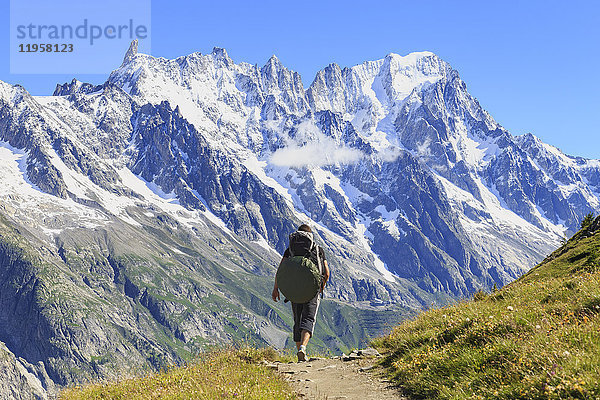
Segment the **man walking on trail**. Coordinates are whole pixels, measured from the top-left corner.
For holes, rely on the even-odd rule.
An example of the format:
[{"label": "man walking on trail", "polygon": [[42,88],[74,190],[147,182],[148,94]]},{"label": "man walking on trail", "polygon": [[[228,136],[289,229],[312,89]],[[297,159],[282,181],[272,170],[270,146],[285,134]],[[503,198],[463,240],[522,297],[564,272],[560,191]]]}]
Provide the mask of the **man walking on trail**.
[{"label": "man walking on trail", "polygon": [[[302,256],[308,259],[319,266],[322,277],[320,281],[320,287],[315,296],[307,302],[301,303],[296,303],[292,302],[292,310],[294,319],[293,336],[295,343],[296,341],[298,361],[307,361],[306,346],[313,333],[317,313],[320,301],[319,297],[330,275],[328,266],[323,249],[315,244],[311,228],[307,224],[303,224],[298,227],[298,231],[291,234],[289,246],[284,253],[280,266],[287,259],[291,257]],[[278,282],[276,277],[272,294],[273,301],[278,301],[280,297]]]}]

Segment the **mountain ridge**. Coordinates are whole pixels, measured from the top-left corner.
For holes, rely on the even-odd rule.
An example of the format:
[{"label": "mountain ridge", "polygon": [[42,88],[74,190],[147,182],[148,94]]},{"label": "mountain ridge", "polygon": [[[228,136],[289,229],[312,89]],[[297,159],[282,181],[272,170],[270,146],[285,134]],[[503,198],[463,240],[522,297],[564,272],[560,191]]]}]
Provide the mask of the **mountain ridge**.
[{"label": "mountain ridge", "polygon": [[[414,157],[421,161],[425,161],[426,166],[429,171],[444,178],[448,181],[464,190],[472,193],[475,198],[481,202],[485,203],[480,193],[481,185],[476,182],[477,178],[486,185],[488,189],[497,190],[501,201],[505,206],[542,230],[548,230],[548,224],[544,225],[544,218],[550,219],[555,225],[563,221],[567,224],[573,225],[577,217],[573,213],[573,209],[570,210],[571,215],[563,212],[562,215],[554,215],[548,216],[545,209],[541,213],[534,207],[540,207],[539,205],[524,207],[523,203],[531,203],[525,195],[518,199],[514,199],[513,188],[499,187],[498,183],[503,176],[498,176],[498,174],[492,174],[480,177],[474,176],[473,169],[481,167],[481,164],[489,164],[497,161],[498,146],[497,143],[488,143],[488,148],[494,154],[488,153],[484,153],[483,158],[473,157],[473,146],[476,144],[470,143],[468,134],[465,140],[458,138],[460,144],[452,143],[453,139],[443,132],[448,128],[441,125],[441,131],[430,125],[429,128],[421,126],[422,122],[427,120],[427,116],[435,119],[435,112],[431,115],[431,110],[437,109],[439,114],[444,108],[439,105],[440,97],[452,95],[451,93],[445,95],[439,83],[440,80],[445,80],[449,75],[451,78],[446,87],[454,90],[465,89],[464,83],[458,78],[458,74],[447,64],[439,59],[433,53],[427,52],[421,52],[402,57],[394,54],[390,54],[383,59],[371,62],[366,62],[357,66],[349,68],[345,68],[346,75],[360,75],[360,71],[355,73],[354,70],[363,70],[368,66],[378,65],[385,70],[378,72],[371,86],[373,87],[377,86],[376,80],[382,76],[390,79],[385,80],[388,84],[383,90],[388,98],[387,107],[393,107],[389,104],[395,104],[395,98],[406,96],[402,101],[403,103],[398,112],[400,114],[392,126],[392,130],[399,133],[400,137],[395,138],[376,128],[383,125],[388,131],[391,126],[384,120],[392,118],[388,115],[383,118],[375,117],[374,121],[381,120],[374,125],[372,120],[370,124],[362,124],[363,132],[357,132],[356,116],[349,123],[342,115],[341,120],[339,114],[335,112],[336,104],[340,101],[329,101],[329,109],[323,110],[324,114],[319,114],[319,110],[313,115],[318,116],[315,122],[314,126],[309,126],[310,129],[302,129],[302,122],[294,132],[293,126],[289,133],[288,139],[282,141],[281,138],[273,137],[267,124],[261,124],[262,129],[263,143],[259,148],[255,147],[256,154],[244,154],[239,148],[240,145],[246,145],[250,144],[245,138],[242,143],[234,143],[238,137],[239,129],[220,118],[215,122],[218,122],[217,127],[218,132],[227,132],[230,127],[235,136],[226,133],[224,138],[222,133],[216,144],[214,140],[210,141],[212,135],[202,132],[207,127],[188,117],[192,112],[184,110],[191,105],[174,104],[178,100],[182,100],[176,97],[172,98],[169,94],[164,95],[175,105],[168,105],[162,100],[158,105],[166,107],[167,113],[171,113],[191,120],[196,129],[200,129],[199,136],[209,141],[211,145],[222,150],[225,142],[230,150],[225,152],[228,156],[232,156],[232,152],[242,160],[242,168],[250,166],[257,167],[257,160],[260,168],[253,168],[251,172],[258,176],[263,175],[263,178],[258,178],[265,183],[270,180],[272,184],[273,179],[269,174],[271,166],[264,167],[260,165],[265,156],[265,151],[267,157],[269,150],[272,154],[283,148],[291,140],[300,140],[300,145],[299,150],[303,149],[302,144],[310,143],[316,139],[316,143],[319,143],[321,132],[326,133],[325,139],[332,137],[336,145],[343,147],[345,143],[351,143],[350,150],[356,150],[355,154],[380,154],[384,153],[380,148],[378,152],[377,147],[386,146],[384,150],[391,154],[392,158],[397,156],[398,152],[407,151]],[[258,84],[248,86],[250,94],[258,95],[258,99],[263,98],[264,100],[261,112],[261,116],[272,116],[275,114],[268,114],[276,111],[276,107],[273,109],[271,102],[277,105],[277,100],[268,100],[274,98],[273,93],[263,97],[256,89],[260,86],[269,90],[275,87],[279,88],[281,85],[279,96],[287,108],[286,112],[295,110],[299,112],[306,109],[308,101],[301,100],[304,97],[293,96],[303,92],[305,97],[311,99],[314,104],[319,103],[311,93],[317,92],[316,85],[320,80],[319,77],[327,73],[328,67],[318,73],[313,82],[306,90],[301,85],[301,81],[298,80],[297,74],[284,67],[277,59],[272,57],[259,71],[258,67],[243,63],[234,65],[224,49],[215,48],[210,55],[204,56],[197,53],[187,56],[181,57],[175,60],[156,59],[150,56],[139,54],[135,51],[128,51],[122,66],[113,72],[105,84],[94,87],[73,81],[70,85],[57,85],[54,97],[63,98],[65,96],[69,97],[69,101],[74,101],[78,93],[89,95],[95,93],[102,91],[102,96],[115,98],[115,96],[122,96],[126,99],[130,98],[132,94],[126,95],[126,92],[119,95],[120,87],[134,89],[133,96],[138,96],[143,92],[144,84],[135,82],[143,79],[149,73],[143,69],[145,64],[152,63],[156,65],[175,63],[183,68],[180,78],[184,80],[188,79],[188,86],[195,75],[191,75],[185,72],[189,69],[193,72],[203,66],[208,68],[206,63],[212,60],[215,65],[222,67],[226,69],[236,66],[240,68],[244,72],[250,71],[256,76],[258,76]],[[514,146],[518,139],[513,141],[508,133],[500,128],[479,105],[476,100],[469,100],[468,95],[466,103],[470,108],[475,110],[475,116],[481,120],[478,124],[483,123],[482,128],[476,128],[480,130],[494,128],[490,137],[495,141],[508,142],[508,147]],[[82,169],[81,164],[88,164],[92,161],[78,159],[76,162],[77,166],[72,162],[66,166],[73,167],[90,176],[94,182],[109,190],[119,190],[110,186],[116,182],[119,183],[119,177],[109,165],[104,165],[100,172],[99,170]],[[424,71],[426,74],[431,72],[435,78],[432,82],[427,81],[424,89],[421,87],[424,83],[419,83],[410,90],[410,94],[406,95],[407,91],[403,92],[399,89],[402,85],[394,84],[394,78],[400,75],[400,79],[395,79],[402,84],[402,79],[408,77],[409,80],[415,77],[415,72]],[[52,176],[51,182],[58,182],[55,187],[42,183],[42,187],[46,188],[45,190],[64,198],[66,197],[66,189],[60,183],[60,175],[57,171],[53,171],[52,163],[45,162],[48,166],[49,171],[43,171],[45,176]],[[178,197],[183,197],[183,203],[187,207],[203,209],[202,201],[196,198],[194,190],[187,181],[187,189],[182,189],[178,191]],[[330,196],[337,197],[338,201],[333,201],[334,208],[347,209],[348,198],[342,190],[335,189],[328,185],[324,188]],[[347,238],[352,237],[352,233],[348,233],[349,229],[357,232],[356,226],[344,226],[344,223],[334,221],[324,224],[326,228],[331,229],[335,232],[340,233],[345,232]],[[73,147],[73,143],[68,143],[74,139],[72,137],[57,139],[50,137],[55,142],[51,145],[58,148],[59,157],[65,157],[66,148]],[[277,192],[280,194],[286,194],[292,192],[293,188],[291,183],[283,178],[283,182],[279,181],[273,187],[279,186]],[[117,146],[117,152],[122,150],[127,146],[132,146],[128,141],[126,131],[122,131],[118,139],[121,143]],[[587,203],[593,206],[598,206],[598,201],[591,196],[587,196],[584,202],[579,201],[578,205],[583,205],[582,211],[589,211],[590,207],[585,204]],[[424,109],[421,105],[423,100],[431,102],[438,108],[433,108],[433,104],[428,107],[425,117],[419,115],[420,110]],[[379,107],[383,107],[383,98],[379,98],[377,93],[371,90],[375,97],[370,98],[373,108],[379,101]],[[276,239],[260,234],[268,242],[271,240],[276,240],[276,248],[281,252],[282,238]],[[460,104],[449,101],[443,103],[452,105],[456,108],[455,112],[460,114],[465,112]],[[574,180],[581,180],[572,169],[567,175],[571,180],[566,183],[570,183]],[[406,109],[409,108],[419,107],[417,114],[417,118]],[[229,79],[230,83],[234,80],[237,88],[241,78],[238,73],[234,79]],[[293,208],[297,207],[299,203],[312,201],[304,195],[302,199],[293,206]],[[172,178],[160,177],[164,185],[169,186],[167,182],[172,181]],[[102,149],[100,145],[100,149],[94,149],[91,154],[92,160],[94,157],[94,153],[101,154]],[[223,73],[219,72],[222,76],[218,80],[226,88],[228,83],[222,83],[225,79]],[[265,232],[265,229],[253,224],[251,229]],[[415,98],[417,92],[422,91],[424,94],[423,99]],[[137,108],[129,99],[124,102],[130,104],[127,108]],[[149,99],[144,98],[142,102],[147,100],[151,101],[157,93],[148,95]],[[212,212],[216,212],[215,209],[223,206],[218,204],[210,208]],[[235,212],[233,216],[224,216],[225,221],[236,217]],[[127,114],[121,116],[120,120],[115,122],[124,122]],[[128,70],[134,69],[135,71],[131,73],[123,73],[123,69]],[[153,180],[151,176],[146,175],[145,180],[149,182]],[[374,136],[381,136],[382,132],[384,137],[380,141],[378,137],[373,141]],[[253,124],[252,114],[246,124]],[[402,65],[407,59],[410,60],[408,67]],[[187,153],[181,151],[179,157],[186,157]],[[392,74],[390,65],[396,65],[396,68]],[[40,151],[46,160],[52,158]],[[254,98],[247,95],[245,101],[249,101]],[[339,92],[330,93],[333,92],[328,89],[329,94],[339,95]],[[57,146],[56,140],[66,142]],[[336,72],[342,71],[338,68],[329,69]],[[438,140],[432,145],[427,145],[433,141],[431,138]],[[521,156],[528,162],[529,155]],[[367,237],[372,234],[367,226]],[[455,96],[450,99],[454,101],[461,98]],[[429,130],[433,135],[428,139],[427,137]],[[156,71],[163,71],[165,68],[156,68]],[[169,68],[166,68],[169,76],[172,75]],[[35,175],[35,171],[27,171],[31,175]],[[171,192],[171,188],[167,188],[163,192]],[[310,214],[315,210],[303,210]],[[526,146],[530,151],[534,151],[531,146]],[[346,198],[339,202],[340,195]],[[553,203],[558,202],[553,198],[549,200]],[[316,111],[319,109],[319,105],[314,105]],[[79,104],[78,108],[84,107],[84,104]],[[314,173],[309,170],[308,174],[309,176]],[[333,217],[338,217],[342,216],[338,213]],[[400,232],[400,230],[394,227],[394,231]],[[180,103],[187,103],[184,98]],[[311,121],[306,121],[306,124],[311,125]],[[506,175],[506,170],[499,173]],[[523,146],[526,141],[520,140]],[[451,125],[446,120],[445,125]],[[390,139],[396,143],[390,144]],[[82,155],[86,157],[91,153],[85,154]],[[227,94],[226,98],[233,98]],[[349,209],[355,208],[351,204]],[[328,79],[337,82],[334,78]],[[157,82],[157,79],[153,79],[152,82]],[[92,104],[86,104],[87,108]],[[442,187],[445,181],[441,181]],[[344,215],[349,216],[347,211]],[[310,111],[308,117],[313,113]],[[123,125],[128,126],[129,122]],[[119,126],[116,123],[112,126]],[[219,70],[214,70],[215,74]],[[224,119],[226,114],[222,114]],[[440,149],[440,145],[445,146]],[[168,150],[173,152],[173,148]],[[584,195],[589,195],[589,193],[584,193]],[[365,134],[364,130],[369,131]],[[348,92],[347,89],[342,92]],[[336,136],[340,134],[341,132],[342,136]],[[262,168],[266,174],[261,171]],[[334,128],[339,132],[331,129]],[[565,156],[562,161],[566,160]],[[387,65],[387,69],[383,68]],[[505,163],[503,159],[501,163]],[[392,221],[398,225],[396,221]]]}]

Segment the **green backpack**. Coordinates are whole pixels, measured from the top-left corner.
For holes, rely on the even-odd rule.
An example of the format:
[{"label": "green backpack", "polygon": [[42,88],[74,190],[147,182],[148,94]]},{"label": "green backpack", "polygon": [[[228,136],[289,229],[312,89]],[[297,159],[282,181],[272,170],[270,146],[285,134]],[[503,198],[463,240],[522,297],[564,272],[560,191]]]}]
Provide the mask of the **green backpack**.
[{"label": "green backpack", "polygon": [[[290,234],[290,244],[289,248],[291,256],[283,259],[280,264],[276,274],[276,279],[279,289],[286,298],[294,303],[305,303],[313,299],[320,289],[322,284],[322,276],[321,263],[318,246],[314,242],[311,233],[298,231]],[[305,241],[309,240],[309,251],[302,255],[294,255],[292,242],[298,239],[299,235],[301,240]],[[317,265],[310,258],[311,251],[315,251],[317,256]]]}]

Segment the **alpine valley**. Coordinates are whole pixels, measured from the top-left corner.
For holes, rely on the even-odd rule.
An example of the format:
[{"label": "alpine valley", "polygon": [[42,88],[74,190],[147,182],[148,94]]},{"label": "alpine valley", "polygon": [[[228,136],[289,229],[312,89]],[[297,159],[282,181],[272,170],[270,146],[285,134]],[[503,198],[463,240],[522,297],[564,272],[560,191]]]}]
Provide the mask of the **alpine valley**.
[{"label": "alpine valley", "polygon": [[534,266],[576,230],[586,214],[600,212],[600,161],[568,156],[530,134],[515,137],[499,125],[468,92],[457,71],[433,53],[393,54],[346,69],[333,63],[318,73],[306,90],[299,74],[284,67],[274,55],[263,67],[233,62],[224,49],[215,48],[209,55],[196,53],[170,60],[137,53],[137,42],[132,43],[121,66],[100,86],[74,81],[57,86],[53,96],[32,96],[23,87],[0,82],[0,370],[5,397],[46,398],[58,387],[92,379],[132,375],[182,361],[213,345],[244,342],[283,348],[291,342],[289,305],[270,300],[274,274],[289,235],[301,222],[314,226],[333,272],[319,316],[314,345],[337,352],[358,346],[424,308],[440,306],[481,289],[503,286]]}]

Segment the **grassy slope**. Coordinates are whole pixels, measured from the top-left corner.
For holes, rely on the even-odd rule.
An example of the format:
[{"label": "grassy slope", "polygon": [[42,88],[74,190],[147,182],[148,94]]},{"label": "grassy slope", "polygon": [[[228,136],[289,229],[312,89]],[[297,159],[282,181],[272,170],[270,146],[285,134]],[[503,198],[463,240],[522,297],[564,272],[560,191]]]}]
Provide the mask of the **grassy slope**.
[{"label": "grassy slope", "polygon": [[600,216],[591,225],[577,233],[564,245],[531,271],[513,283],[491,294],[477,293],[472,300],[426,312],[396,328],[389,336],[375,340],[375,345],[387,353],[384,364],[393,380],[411,396],[420,399],[599,399],[600,393]]},{"label": "grassy slope", "polygon": [[60,400],[109,399],[236,399],[296,399],[295,395],[283,378],[258,361],[266,359],[272,360],[277,356],[274,351],[247,349],[238,350],[225,350],[206,353],[199,360],[184,367],[180,367],[141,378],[131,378],[112,383],[94,384],[64,390],[59,396]]}]

